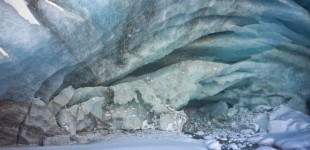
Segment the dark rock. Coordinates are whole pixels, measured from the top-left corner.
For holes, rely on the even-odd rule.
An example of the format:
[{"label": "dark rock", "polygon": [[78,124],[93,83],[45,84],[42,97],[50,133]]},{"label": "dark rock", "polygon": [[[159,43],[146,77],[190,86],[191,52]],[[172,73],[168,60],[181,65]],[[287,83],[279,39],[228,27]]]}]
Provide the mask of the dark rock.
[{"label": "dark rock", "polygon": [[0,146],[3,145],[12,145],[17,143],[20,126],[22,123],[26,115],[29,107],[21,103],[18,103],[6,101],[0,101]]},{"label": "dark rock", "polygon": [[56,121],[55,117],[49,110],[44,102],[39,100],[35,100],[33,103],[29,113],[27,116],[25,121],[22,127],[20,135],[20,139],[19,144],[35,144],[42,145],[43,140],[47,137],[57,135],[63,134],[67,134],[67,132],[63,131],[58,125]]},{"label": "dark rock", "polygon": [[74,143],[72,141],[71,143],[70,136],[68,135],[57,135],[55,136],[46,138],[43,142],[43,146],[54,146],[69,145]]}]

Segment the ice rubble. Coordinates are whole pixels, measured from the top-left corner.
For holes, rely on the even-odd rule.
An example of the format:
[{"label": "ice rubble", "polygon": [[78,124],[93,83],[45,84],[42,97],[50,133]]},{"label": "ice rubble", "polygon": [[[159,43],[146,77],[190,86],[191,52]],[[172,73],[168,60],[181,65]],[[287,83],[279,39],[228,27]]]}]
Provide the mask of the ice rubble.
[{"label": "ice rubble", "polygon": [[[243,149],[272,150],[278,148],[285,150],[288,149],[308,149],[310,145],[309,140],[309,133],[310,117],[298,111],[289,108],[282,105],[276,108],[272,111],[260,115],[267,115],[271,117],[262,119],[262,117],[250,112],[242,115],[244,124],[257,124],[261,123],[269,126],[267,135],[265,130],[261,130],[261,126],[258,125],[258,128],[252,127],[245,129],[247,127],[241,127],[241,131],[233,130],[228,127],[222,126],[219,128],[215,127],[211,130],[219,130],[214,132],[204,132],[200,131],[194,134],[201,136],[203,139],[194,139],[189,135],[185,135],[178,132],[170,132],[151,130],[139,130],[134,132],[130,132],[115,130],[111,133],[106,130],[100,130],[79,134],[75,136],[63,135],[58,135],[46,138],[43,143],[47,147],[33,147],[3,148],[8,150],[21,149],[56,149],[85,149],[85,147],[93,149],[130,149],[179,149],[189,149],[212,150],[229,149],[236,150]],[[273,126],[278,125],[279,121],[285,123],[275,130]],[[55,148],[54,145],[63,145]],[[265,123],[261,122],[265,119]],[[74,145],[76,144],[84,144],[82,145]],[[228,122],[232,124],[233,122],[226,121]],[[293,124],[297,126],[290,126]]]},{"label": "ice rubble", "polygon": [[[69,87],[64,90],[50,102],[51,105],[55,103],[61,107],[65,106],[71,106],[70,108],[66,108],[61,111],[58,116],[59,120],[69,121],[69,122],[59,124],[70,124],[70,119],[66,116],[74,116],[77,110],[76,103],[81,103],[78,105],[83,105],[83,103],[91,101],[91,99],[98,97],[103,97],[108,105],[104,106],[102,104],[101,109],[95,110],[98,118],[107,122],[112,121],[111,125],[119,129],[141,129],[146,120],[149,125],[155,122],[156,128],[164,130],[175,131],[181,131],[186,118],[185,114],[181,111],[175,111],[178,109],[186,105],[191,99],[195,98],[208,96],[210,93],[204,91],[204,86],[197,85],[202,79],[215,77],[222,69],[225,64],[202,61],[185,61],[174,65],[166,67],[153,73],[135,78],[125,79],[118,84],[108,87],[94,87],[82,88],[72,91],[72,87]],[[63,100],[57,103],[60,96]],[[66,115],[68,111],[72,115]],[[100,111],[104,108],[104,113]],[[72,125],[62,125],[65,126],[74,126]],[[177,76],[178,74],[182,74],[182,76]],[[188,79],[185,83],[184,79]],[[49,107],[53,110],[55,108]]]},{"label": "ice rubble", "polygon": [[[197,120],[193,122],[191,120],[185,125],[186,133],[194,133],[194,137],[197,139],[203,139],[212,146],[212,143],[219,142],[222,149],[262,149],[274,149],[279,148],[284,150],[295,149],[309,149],[310,144],[309,139],[310,117],[299,111],[294,110],[283,105],[276,107],[269,111],[259,112],[261,113],[252,112],[246,109],[239,112],[235,115],[231,116],[228,118],[211,118],[207,120]],[[188,117],[198,119],[198,117],[192,117],[193,114]]]}]

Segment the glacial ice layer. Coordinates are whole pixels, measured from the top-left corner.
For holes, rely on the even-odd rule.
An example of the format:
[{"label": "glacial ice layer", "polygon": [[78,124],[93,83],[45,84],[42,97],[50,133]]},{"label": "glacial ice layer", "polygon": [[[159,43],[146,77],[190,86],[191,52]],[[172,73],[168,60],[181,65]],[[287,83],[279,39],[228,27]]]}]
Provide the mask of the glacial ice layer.
[{"label": "glacial ice layer", "polygon": [[[256,112],[283,104],[291,108],[306,112],[306,103],[310,96],[310,28],[309,5],[306,0],[236,0],[232,1],[222,0],[201,0],[187,1],[165,0],[138,0],[134,2],[127,0],[94,0],[90,2],[86,0],[75,1],[59,0],[25,0],[17,7],[12,0],[0,1],[0,99],[3,106],[11,105],[7,101],[21,103],[15,108],[7,108],[15,114],[22,113],[26,117],[2,115],[0,118],[15,125],[4,124],[3,129],[9,128],[13,131],[9,133],[0,133],[0,137],[5,135],[7,144],[16,142],[16,135],[18,143],[40,143],[42,138],[63,133],[74,135],[78,132],[101,128],[132,129],[151,128],[180,131],[187,118],[183,109],[194,101],[211,104],[201,109],[211,114],[214,118],[227,115],[229,108],[247,108]],[[40,132],[33,133],[33,128],[39,128]]]}]

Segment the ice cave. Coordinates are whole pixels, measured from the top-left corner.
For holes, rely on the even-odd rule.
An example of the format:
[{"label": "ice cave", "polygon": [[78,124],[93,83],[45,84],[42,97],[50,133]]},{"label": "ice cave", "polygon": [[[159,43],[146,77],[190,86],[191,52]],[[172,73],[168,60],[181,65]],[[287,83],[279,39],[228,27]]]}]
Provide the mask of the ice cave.
[{"label": "ice cave", "polygon": [[189,150],[310,150],[310,0],[0,0],[0,150]]}]

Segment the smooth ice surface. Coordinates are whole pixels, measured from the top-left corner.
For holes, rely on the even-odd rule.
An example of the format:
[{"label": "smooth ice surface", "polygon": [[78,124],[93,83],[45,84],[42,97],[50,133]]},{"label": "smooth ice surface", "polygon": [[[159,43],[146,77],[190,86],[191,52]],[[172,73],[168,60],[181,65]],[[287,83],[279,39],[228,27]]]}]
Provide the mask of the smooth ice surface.
[{"label": "smooth ice surface", "polygon": [[310,140],[309,142],[310,136],[310,130],[309,128],[307,129],[301,130],[293,132],[288,132],[280,134],[281,133],[277,134],[266,135],[260,142],[259,140],[259,144],[264,145],[273,145],[280,148],[284,150],[297,149],[309,149],[310,147]]},{"label": "smooth ice surface", "polygon": [[310,119],[309,115],[307,115],[289,108],[282,106],[274,112],[269,115],[269,122],[268,131],[271,133],[279,133],[292,132],[301,130],[305,129],[310,128]]},{"label": "smooth ice surface", "polygon": [[273,148],[268,146],[261,146],[261,147],[254,149],[257,150],[277,150]]},{"label": "smooth ice surface", "polygon": [[269,128],[269,134],[265,135],[262,139],[258,141],[258,144],[263,145],[271,145],[276,146],[284,150],[295,149],[309,149],[310,147],[310,116],[304,114],[295,110],[282,106],[270,114],[269,121],[269,125],[268,130]]},{"label": "smooth ice surface", "polygon": [[144,137],[136,136],[126,136],[116,137],[92,144],[86,145],[61,146],[57,146],[55,147],[51,146],[43,147],[29,147],[7,148],[0,148],[2,150],[82,150],[86,149],[97,150],[206,150],[205,146],[202,140],[196,140],[184,135],[177,135],[170,133],[165,134],[157,135],[156,134],[143,136]]}]

